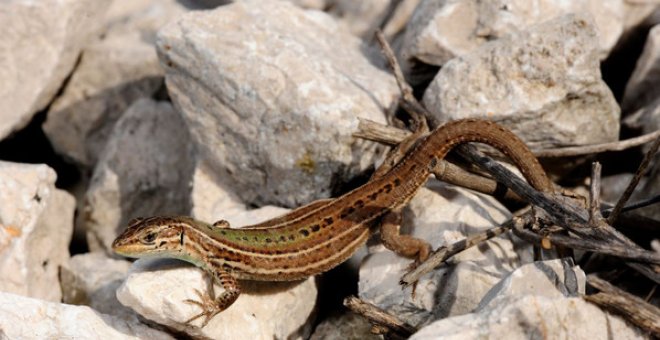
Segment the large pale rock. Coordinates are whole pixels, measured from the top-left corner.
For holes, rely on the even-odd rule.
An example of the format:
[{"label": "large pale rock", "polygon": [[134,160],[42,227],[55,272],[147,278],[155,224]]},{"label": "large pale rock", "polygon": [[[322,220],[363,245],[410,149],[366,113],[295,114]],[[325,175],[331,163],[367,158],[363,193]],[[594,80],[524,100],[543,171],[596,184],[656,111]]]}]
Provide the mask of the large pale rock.
[{"label": "large pale rock", "polygon": [[66,304],[86,305],[101,313],[116,316],[128,321],[138,322],[137,314],[128,308],[120,304],[116,297],[116,290],[126,278],[131,262],[124,260],[111,259],[101,252],[80,254],[73,256],[67,264],[61,268],[60,275],[63,295],[62,300]]},{"label": "large pale rock", "polygon": [[602,339],[606,338],[619,339],[647,339],[641,332],[617,316],[607,313],[578,297],[569,298],[561,297],[550,297],[539,295],[526,295],[522,296],[511,296],[474,313],[439,320],[423,328],[412,336],[410,340],[443,339],[483,339],[484,337],[494,339],[567,339]]},{"label": "large pale rock", "polygon": [[73,230],[73,222],[75,203],[72,196],[54,187],[56,175],[52,169],[44,165],[32,165],[4,162],[0,161],[0,225],[0,291],[8,292],[57,302],[62,298],[58,275],[59,267],[67,262],[70,256],[68,248]]},{"label": "large pale rock", "polygon": [[569,15],[529,28],[526,32],[517,33],[482,46],[470,53],[451,61],[444,66],[426,90],[423,100],[426,107],[442,121],[471,117],[487,117],[493,120],[503,122],[531,146],[539,148],[566,145],[577,145],[606,142],[618,140],[620,111],[611,92],[601,78],[597,55],[596,32],[590,20],[585,17]]},{"label": "large pale rock", "polygon": [[364,1],[342,0],[333,0],[328,13],[334,16],[354,34],[362,37],[366,39],[372,39],[374,34],[375,30],[379,28],[389,13],[391,5],[389,0],[370,0]]},{"label": "large pale rock", "polygon": [[56,303],[0,292],[0,338],[7,339],[165,339],[175,339],[167,333],[150,328],[138,322],[129,322],[107,315],[101,314],[88,307]]},{"label": "large pale rock", "polygon": [[[372,250],[372,255],[368,256],[360,270],[359,295],[363,298],[397,315],[413,325],[423,324],[439,317],[468,313],[474,309],[489,290],[512,270],[523,263],[532,261],[530,246],[515,240],[509,233],[486,242],[483,246],[472,248],[450,259],[450,266],[439,269],[421,278],[417,285],[414,298],[409,287],[403,291],[398,281],[411,265],[411,260],[397,255],[381,246]],[[434,191],[424,188],[413,198],[404,217],[403,231],[414,225],[414,229],[403,232],[427,241],[436,249],[440,246],[447,245],[504,222],[510,214],[493,198],[466,190],[442,184],[433,184]]]},{"label": "large pale rock", "polygon": [[635,69],[628,82],[625,91],[622,102],[622,109],[627,112],[632,112],[637,109],[649,105],[659,97],[660,93],[660,25],[656,25],[649,32],[644,49],[637,62]]},{"label": "large pale rock", "polygon": [[0,140],[25,126],[36,112],[43,109],[52,99],[73,67],[82,48],[99,33],[102,26],[102,16],[111,0],[55,0],[29,1],[13,0],[0,3],[0,48]]},{"label": "large pale rock", "polygon": [[[93,167],[102,151],[116,121],[133,102],[140,98],[150,97],[163,85],[164,73],[160,67],[155,48],[155,38],[157,30],[166,23],[179,15],[188,11],[180,1],[170,0],[132,1],[122,0],[113,3],[108,15],[107,32],[100,38],[84,49],[80,62],[63,92],[51,105],[43,129],[56,150],[86,167]],[[126,13],[118,10],[127,6],[134,11]],[[130,8],[131,1],[142,5],[137,8]]]},{"label": "large pale rock", "polygon": [[[183,302],[187,299],[199,300],[194,289],[207,292],[208,277],[199,269],[170,261],[137,260],[132,268],[127,279],[117,292],[117,297],[121,303],[133,309],[146,318],[196,337],[204,337],[218,339],[285,339],[298,339],[307,338],[311,332],[312,313],[315,306],[317,292],[314,278],[296,282],[271,282],[241,281],[241,294],[234,304],[216,316],[205,327],[200,328],[203,319],[195,321],[192,326],[183,323],[201,311],[198,306]],[[214,291],[218,294],[222,292],[221,286],[215,286]]]},{"label": "large pale rock", "polygon": [[420,3],[408,24],[401,53],[406,61],[418,60],[428,64],[441,66],[454,57],[465,55],[486,42],[501,38],[517,31],[523,31],[535,24],[571,13],[588,14],[594,17],[598,35],[593,37],[598,53],[594,56],[604,59],[617,41],[623,30],[624,20],[624,0],[588,0],[566,1],[542,0],[537,1],[519,0],[496,0],[492,1],[464,0],[449,0],[445,1],[425,0]]},{"label": "large pale rock", "polygon": [[337,316],[333,316],[326,319],[316,326],[313,334],[311,335],[310,340],[337,340],[350,339],[373,340],[379,340],[383,337],[371,333],[372,325],[362,316],[348,311]]},{"label": "large pale rock", "polygon": [[195,159],[188,131],[180,116],[168,102],[158,102],[148,99],[141,99],[132,105],[117,123],[94,171],[89,189],[86,195],[84,222],[88,231],[87,237],[92,250],[109,250],[113,240],[124,228],[130,219],[142,216],[187,214],[190,210],[190,181],[193,174]]},{"label": "large pale rock", "polygon": [[392,104],[398,93],[394,79],[385,72],[371,65],[359,40],[334,22],[332,18],[318,11],[306,11],[285,2],[240,1],[208,12],[189,13],[175,23],[168,25],[159,32],[158,48],[166,73],[166,83],[174,103],[185,116],[202,158],[224,183],[247,203],[277,203],[291,207],[330,195],[333,184],[350,178],[372,164],[380,148],[373,143],[357,140],[351,137],[357,126],[357,115],[384,123],[383,110]]}]

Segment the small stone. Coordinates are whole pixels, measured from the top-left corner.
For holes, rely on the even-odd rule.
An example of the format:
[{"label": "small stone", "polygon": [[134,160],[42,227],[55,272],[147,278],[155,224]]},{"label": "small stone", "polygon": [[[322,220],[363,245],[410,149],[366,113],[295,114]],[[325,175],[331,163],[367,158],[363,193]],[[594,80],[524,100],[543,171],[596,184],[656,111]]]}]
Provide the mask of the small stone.
[{"label": "small stone", "polygon": [[137,321],[130,322],[108,315],[102,314],[88,307],[56,303],[20,296],[5,292],[0,292],[0,337],[4,339],[164,339],[175,339],[167,333],[150,328]]},{"label": "small stone", "polygon": [[[117,292],[117,297],[122,304],[131,308],[146,318],[186,333],[191,336],[218,339],[266,339],[307,338],[311,331],[312,313],[315,306],[317,292],[313,277],[297,282],[271,282],[241,281],[241,294],[231,306],[211,319],[207,326],[200,328],[203,318],[193,322],[194,327],[183,323],[200,312],[200,308],[194,304],[184,303],[186,299],[200,300],[194,289],[206,293],[208,279],[202,270],[191,266],[186,266],[179,262],[158,260],[141,259],[135,262],[127,279]],[[219,286],[214,286],[215,294],[219,294],[224,290]]]},{"label": "small stone", "polygon": [[620,110],[611,92],[601,77],[597,55],[596,30],[588,17],[569,15],[552,20],[482,46],[470,53],[449,62],[440,71],[425,92],[423,102],[441,122],[464,118],[485,118],[503,123],[533,148],[542,148],[610,142],[618,140]]},{"label": "small stone", "polygon": [[320,323],[315,329],[313,334],[311,335],[310,340],[335,340],[352,339],[375,340],[379,340],[383,337],[371,333],[372,325],[364,317],[351,312],[346,312],[339,315],[328,318]]},{"label": "small stone", "polygon": [[120,8],[135,6],[127,3],[135,1],[115,1],[109,10],[105,34],[84,49],[79,64],[61,94],[51,105],[43,129],[56,150],[86,168],[93,168],[116,122],[129,106],[138,99],[151,97],[163,84],[164,72],[160,67],[155,47],[155,38],[157,30],[166,23],[179,15],[188,11],[184,5],[174,0],[151,0],[147,2],[142,1],[140,7],[132,8],[131,12],[120,12]]},{"label": "small stone", "polygon": [[56,0],[28,1],[10,0],[0,2],[0,46],[0,140],[27,125],[35,113],[45,108],[60,88],[74,66],[82,48],[99,33],[102,27],[102,16],[111,0]]},{"label": "small stone", "polygon": [[342,0],[334,0],[329,10],[329,14],[337,18],[339,22],[345,25],[354,35],[362,37],[365,39],[372,39],[376,29],[378,29],[389,12],[391,4],[389,0],[372,0],[364,1]]},{"label": "small stone", "polygon": [[168,102],[157,102],[150,99],[141,99],[134,103],[122,116],[116,125],[94,171],[89,188],[86,194],[84,222],[87,228],[87,237],[91,251],[101,250],[110,251],[110,246],[115,237],[126,227],[126,223],[132,218],[159,215],[184,215],[190,213],[190,182],[194,170],[195,160],[192,146],[188,132],[180,116]]},{"label": "small stone", "polygon": [[239,1],[212,11],[188,13],[176,22],[168,25],[159,32],[158,47],[162,65],[166,70],[166,83],[174,104],[183,113],[202,158],[228,189],[236,193],[245,203],[258,205],[273,204],[294,207],[313,200],[330,196],[334,185],[353,177],[373,164],[382,148],[374,143],[353,138],[352,133],[356,131],[358,116],[385,123],[384,111],[393,104],[399,93],[394,78],[385,71],[372,65],[366,55],[371,55],[360,41],[323,12],[302,10],[285,1]]},{"label": "small stone", "polygon": [[53,301],[60,301],[62,295],[58,277],[59,267],[67,262],[70,256],[68,248],[72,233],[75,204],[73,197],[64,191],[55,188],[56,173],[46,165],[23,164],[0,161],[0,225],[0,291],[12,293]]},{"label": "small stone", "polygon": [[563,297],[551,297],[539,295],[531,295],[517,296],[513,295],[500,300],[496,303],[474,313],[443,319],[426,326],[410,337],[411,340],[434,339],[482,339],[486,337],[493,339],[528,339],[532,338],[555,339],[602,339],[606,338],[623,339],[646,339],[643,333],[617,316],[607,313],[578,297],[567,298]]},{"label": "small stone", "polygon": [[624,5],[622,0],[594,0],[565,2],[550,0],[531,1],[523,0],[496,0],[492,1],[464,0],[451,0],[445,1],[423,0],[417,8],[407,27],[402,48],[403,58],[407,61],[419,60],[427,64],[441,66],[453,58],[467,54],[483,44],[519,31],[524,31],[536,24],[572,13],[593,16],[598,35],[594,37],[598,57],[603,60],[617,41],[623,30],[623,21]]},{"label": "small stone", "polygon": [[131,310],[120,304],[116,297],[116,290],[126,278],[131,262],[125,260],[111,259],[101,252],[80,254],[73,256],[67,264],[61,268],[60,275],[63,295],[62,300],[66,304],[87,305],[101,313],[116,316],[127,321],[138,321],[137,315]]}]

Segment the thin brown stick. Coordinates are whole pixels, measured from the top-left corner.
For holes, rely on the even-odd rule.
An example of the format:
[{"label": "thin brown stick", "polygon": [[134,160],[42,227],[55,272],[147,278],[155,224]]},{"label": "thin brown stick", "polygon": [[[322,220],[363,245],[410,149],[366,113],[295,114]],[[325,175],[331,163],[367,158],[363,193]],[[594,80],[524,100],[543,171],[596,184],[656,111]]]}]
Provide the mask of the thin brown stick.
[{"label": "thin brown stick", "polygon": [[648,151],[645,155],[634,176],[631,180],[628,186],[613,209],[607,220],[610,225],[614,224],[618,216],[632,194],[645,172],[653,157],[657,152],[660,145],[660,136],[658,136]]},{"label": "thin brown stick", "polygon": [[601,293],[584,296],[584,299],[606,309],[623,316],[623,317],[639,327],[651,333],[656,337],[660,336],[660,309],[633,295],[624,291],[593,275],[587,277],[588,284],[601,291]]},{"label": "thin brown stick", "polygon": [[400,284],[404,286],[409,286],[416,282],[424,275],[432,271],[448,259],[461,252],[472,247],[504,233],[512,228],[514,223],[513,220],[509,220],[501,226],[495,227],[474,235],[468,237],[464,239],[451,244],[447,246],[441,247],[434,251],[429,258],[418,266],[408,272],[401,277]]},{"label": "thin brown stick", "polygon": [[601,164],[598,162],[592,162],[592,168],[591,181],[589,195],[590,200],[589,211],[589,224],[593,226],[597,226],[597,221],[601,221],[602,217],[600,210],[600,201],[601,175]]},{"label": "thin brown stick", "polygon": [[389,330],[389,335],[394,335],[404,339],[409,337],[418,330],[414,327],[374,305],[360,299],[354,296],[350,296],[343,300],[345,306],[355,313],[363,316],[371,323],[382,329],[383,327]]},{"label": "thin brown stick", "polygon": [[559,157],[568,157],[592,154],[613,151],[620,151],[645,144],[654,140],[660,137],[660,130],[637,137],[615,142],[588,145],[538,150],[534,151],[534,154],[538,157],[544,158]]}]

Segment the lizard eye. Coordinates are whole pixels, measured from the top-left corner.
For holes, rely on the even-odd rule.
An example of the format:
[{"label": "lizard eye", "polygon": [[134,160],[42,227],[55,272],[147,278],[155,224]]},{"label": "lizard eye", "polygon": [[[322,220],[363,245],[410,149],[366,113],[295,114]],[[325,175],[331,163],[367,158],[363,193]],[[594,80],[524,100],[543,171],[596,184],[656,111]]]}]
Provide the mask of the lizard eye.
[{"label": "lizard eye", "polygon": [[145,243],[152,243],[155,241],[157,234],[153,232],[152,232],[150,233],[149,233],[142,238],[142,242]]}]

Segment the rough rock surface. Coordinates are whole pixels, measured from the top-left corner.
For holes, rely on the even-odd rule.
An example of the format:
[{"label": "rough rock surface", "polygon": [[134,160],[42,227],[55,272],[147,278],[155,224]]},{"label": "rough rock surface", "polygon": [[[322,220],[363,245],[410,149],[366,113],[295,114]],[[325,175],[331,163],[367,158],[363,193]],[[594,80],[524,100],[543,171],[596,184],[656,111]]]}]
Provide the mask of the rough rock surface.
[{"label": "rough rock surface", "polygon": [[158,102],[148,99],[141,99],[132,105],[117,123],[95,169],[86,197],[86,201],[84,221],[87,227],[90,249],[108,251],[113,240],[124,228],[130,219],[142,216],[187,214],[190,210],[190,181],[193,175],[195,160],[188,132],[180,116],[168,102]]},{"label": "rough rock surface", "polygon": [[[402,291],[399,280],[410,264],[411,260],[397,255],[381,246],[372,250],[360,269],[359,296],[403,318],[411,324],[416,325],[441,317],[471,312],[491,288],[519,264],[532,261],[530,248],[506,235],[488,241],[484,246],[470,249],[456,256],[451,260],[452,266],[439,269],[421,279],[417,284],[415,298],[412,297],[410,287]],[[422,189],[409,204],[409,210],[404,217],[403,229],[414,226],[408,233],[429,242],[434,249],[463,239],[468,236],[503,222],[509,214],[500,204],[490,197],[447,185],[435,184],[432,191],[428,189]]]},{"label": "rough rock surface", "polygon": [[660,94],[660,24],[650,29],[643,52],[637,61],[636,67],[627,84],[622,101],[622,109],[626,112],[632,112],[650,104],[658,98]]},{"label": "rough rock surface", "polygon": [[335,340],[352,339],[375,340],[379,340],[383,337],[371,333],[372,326],[364,317],[351,312],[347,312],[334,317],[331,317],[320,323],[315,329],[313,334],[311,335],[310,340]]},{"label": "rough rock surface", "polygon": [[0,140],[25,126],[35,113],[43,109],[52,99],[74,66],[82,48],[100,32],[103,14],[111,0],[44,0],[42,1],[3,1],[0,5],[0,47]]},{"label": "rough rock surface", "polygon": [[112,8],[108,9],[107,29],[103,36],[87,46],[83,51],[80,62],[60,96],[51,105],[43,129],[56,150],[85,167],[93,167],[107,140],[117,120],[136,99],[152,96],[163,85],[164,73],[160,67],[155,47],[156,32],[162,26],[180,14],[187,12],[186,7],[178,1],[172,0],[164,1],[160,0],[140,1],[141,7],[127,13],[118,13],[120,9],[129,5],[127,0],[114,1]]},{"label": "rough rock surface", "polygon": [[[126,281],[117,292],[117,297],[121,303],[131,308],[146,318],[184,332],[194,337],[205,337],[217,339],[286,339],[307,338],[311,332],[312,313],[315,307],[317,291],[314,278],[296,282],[271,282],[241,281],[241,294],[234,304],[211,320],[206,327],[200,328],[202,319],[193,322],[193,326],[187,326],[183,322],[200,312],[199,307],[192,304],[183,303],[187,299],[199,300],[194,290],[207,291],[207,277],[202,271],[191,266],[182,266],[180,262],[164,261],[138,260],[133,266]],[[217,295],[222,292],[222,288],[218,285],[214,289]]]},{"label": "rough rock surface", "polygon": [[0,291],[8,292],[58,302],[61,298],[61,291],[58,276],[59,267],[67,262],[70,256],[68,248],[73,229],[74,208],[75,204],[72,196],[63,191],[56,189],[54,185],[56,176],[52,169],[44,165],[23,164],[0,161],[0,225]]},{"label": "rough rock surface", "polygon": [[4,292],[0,292],[0,338],[7,339],[164,339],[175,339],[166,333],[148,327],[138,322],[128,322],[108,315],[102,314],[88,307],[56,303],[25,297]]},{"label": "rough rock surface", "polygon": [[166,70],[166,83],[175,105],[184,115],[203,159],[207,162],[210,169],[247,203],[261,204],[272,203],[291,207],[330,195],[333,185],[353,176],[371,165],[380,149],[373,143],[354,139],[351,135],[357,127],[357,115],[384,123],[384,110],[392,104],[398,93],[394,79],[386,72],[371,65],[364,53],[368,53],[359,40],[334,22],[332,18],[318,11],[306,11],[284,2],[241,1],[208,12],[190,13],[159,31],[158,48],[163,66]]},{"label": "rough rock surface", "polygon": [[617,339],[647,339],[643,334],[620,318],[604,312],[600,309],[578,297],[570,298],[561,297],[557,298],[535,295],[525,295],[508,297],[475,313],[448,318],[437,321],[423,328],[412,336],[410,340],[433,339],[482,339],[486,337],[494,339],[528,339],[532,338],[559,339],[569,338],[574,339],[596,339],[611,338],[614,333]]},{"label": "rough rock surface", "polygon": [[452,60],[444,66],[426,90],[423,100],[425,105],[442,121],[471,117],[486,118],[504,123],[533,148],[608,142],[618,140],[620,110],[610,90],[601,78],[596,45],[596,32],[590,20],[584,17],[569,15],[531,27],[528,31],[515,34],[484,45],[468,54]]},{"label": "rough rock surface", "polygon": [[493,1],[463,0],[451,0],[445,1],[425,0],[420,3],[407,27],[401,53],[405,60],[416,59],[428,64],[443,65],[452,58],[466,54],[485,43],[518,31],[523,31],[535,24],[571,13],[586,14],[593,16],[599,35],[594,38],[599,58],[604,58],[617,41],[623,30],[624,20],[624,0],[614,0],[557,1],[551,0],[529,1],[525,0],[497,0]]},{"label": "rough rock surface", "polygon": [[67,264],[61,268],[60,275],[63,295],[62,300],[66,304],[86,305],[101,313],[120,317],[124,320],[138,322],[137,314],[128,308],[120,304],[116,297],[116,291],[127,275],[131,262],[124,260],[111,259],[101,252],[80,254],[73,256]]}]

